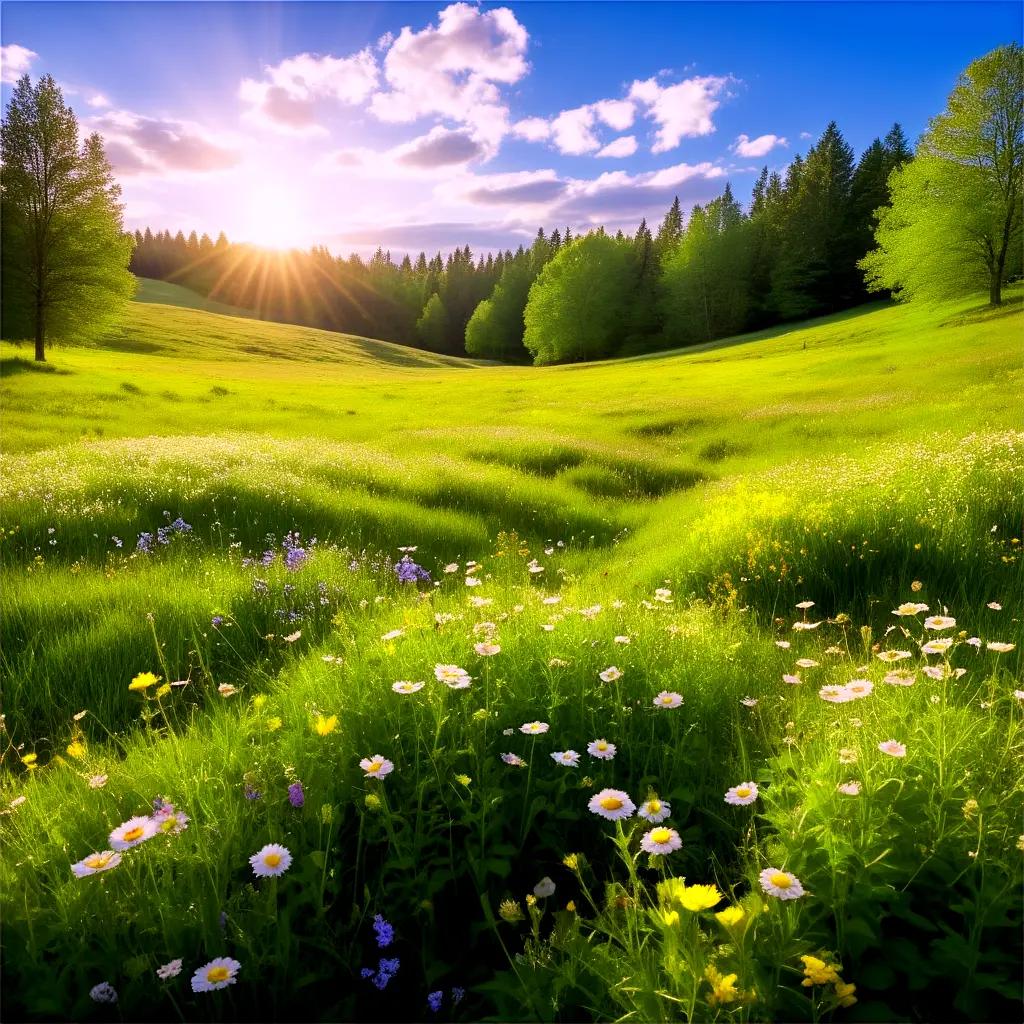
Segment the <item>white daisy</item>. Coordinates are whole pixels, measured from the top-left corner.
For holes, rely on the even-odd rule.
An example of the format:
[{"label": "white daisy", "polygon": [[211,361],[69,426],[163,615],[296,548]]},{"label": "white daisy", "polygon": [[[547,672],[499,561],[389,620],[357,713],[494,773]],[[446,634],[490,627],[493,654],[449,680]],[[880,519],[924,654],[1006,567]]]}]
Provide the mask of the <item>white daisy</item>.
[{"label": "white daisy", "polygon": [[281,875],[288,869],[292,862],[292,857],[287,848],[278,844],[268,844],[249,858],[254,874],[259,877],[273,877]]}]

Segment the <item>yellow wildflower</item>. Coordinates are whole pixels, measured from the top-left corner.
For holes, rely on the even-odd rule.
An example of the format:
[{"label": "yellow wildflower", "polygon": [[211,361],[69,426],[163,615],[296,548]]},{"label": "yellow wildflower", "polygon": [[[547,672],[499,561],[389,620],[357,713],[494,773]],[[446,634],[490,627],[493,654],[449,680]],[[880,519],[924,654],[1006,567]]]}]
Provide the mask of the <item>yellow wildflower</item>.
[{"label": "yellow wildflower", "polygon": [[277,716],[274,716],[267,719],[266,725],[267,731],[276,731],[281,728],[283,723],[281,717]]},{"label": "yellow wildflower", "polygon": [[810,987],[817,984],[828,984],[839,981],[839,977],[836,965],[828,963],[820,958],[808,955],[799,957],[804,965],[804,979],[801,984],[805,987]]},{"label": "yellow wildflower", "polygon": [[745,916],[745,912],[741,907],[733,905],[715,914],[715,918],[725,927],[731,927],[742,921]]},{"label": "yellow wildflower", "polygon": [[334,731],[338,723],[338,718],[335,714],[329,717],[318,715],[314,723],[314,728],[317,734],[324,737]]},{"label": "yellow wildflower", "polygon": [[572,913],[576,913],[576,905],[574,901],[570,900],[566,905],[566,911]]},{"label": "yellow wildflower", "polygon": [[532,894],[527,894],[526,898],[526,902],[528,907],[532,907],[536,905],[537,901],[536,897]]},{"label": "yellow wildflower", "polygon": [[471,783],[471,777],[465,774],[456,774],[455,777],[456,781],[463,785],[468,787]]},{"label": "yellow wildflower", "polygon": [[843,982],[840,978],[835,981],[835,995],[839,1001],[839,1005],[843,1007],[848,1007],[854,1005],[857,1001],[856,997],[852,994],[856,991],[856,984]]},{"label": "yellow wildflower", "polygon": [[80,738],[76,738],[66,748],[68,755],[80,759],[86,756],[86,744]]},{"label": "yellow wildflower", "polygon": [[572,871],[578,871],[580,866],[580,854],[574,853],[566,855],[563,859],[563,864]]},{"label": "yellow wildflower", "polygon": [[171,688],[170,684],[164,683],[157,690],[155,695],[158,699],[170,694],[172,688]]},{"label": "yellow wildflower", "polygon": [[131,682],[128,687],[130,691],[144,691],[158,682],[161,678],[150,672],[144,672],[136,675]]},{"label": "yellow wildflower", "polygon": [[37,766],[36,762],[38,756],[34,753],[23,754],[21,758],[22,764],[29,770],[35,770]]},{"label": "yellow wildflower", "polygon": [[697,912],[709,909],[718,904],[724,897],[717,887],[713,885],[698,885],[685,887],[677,898],[684,909],[693,912]]},{"label": "yellow wildflower", "polygon": [[503,920],[509,923],[515,923],[524,920],[524,916],[522,910],[517,901],[506,899],[499,905],[499,914]]},{"label": "yellow wildflower", "polygon": [[708,1001],[711,1006],[731,1003],[737,1000],[741,994],[736,988],[737,974],[722,975],[714,966],[710,965],[705,969],[705,977],[711,986],[712,990],[708,997]]},{"label": "yellow wildflower", "polygon": [[258,694],[252,698],[252,704],[255,709],[260,709],[267,703],[267,696],[264,694]]}]

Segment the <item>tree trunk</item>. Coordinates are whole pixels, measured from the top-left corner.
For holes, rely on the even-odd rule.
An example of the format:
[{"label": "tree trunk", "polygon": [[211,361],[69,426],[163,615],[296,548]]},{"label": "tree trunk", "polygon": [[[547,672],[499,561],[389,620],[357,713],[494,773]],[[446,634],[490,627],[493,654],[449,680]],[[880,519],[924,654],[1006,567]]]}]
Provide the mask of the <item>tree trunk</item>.
[{"label": "tree trunk", "polygon": [[35,327],[35,361],[46,361],[45,350],[45,312],[41,303],[37,302],[36,306]]},{"label": "tree trunk", "polygon": [[1001,281],[1002,273],[997,269],[993,269],[990,274],[990,297],[989,302],[990,306],[997,306],[1001,305]]}]

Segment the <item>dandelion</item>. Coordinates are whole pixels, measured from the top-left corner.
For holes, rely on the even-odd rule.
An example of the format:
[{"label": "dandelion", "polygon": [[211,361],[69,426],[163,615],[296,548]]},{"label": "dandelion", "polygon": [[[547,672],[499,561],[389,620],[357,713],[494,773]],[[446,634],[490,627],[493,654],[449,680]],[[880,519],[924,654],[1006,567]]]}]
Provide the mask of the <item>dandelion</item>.
[{"label": "dandelion", "polygon": [[998,653],[1007,653],[1015,649],[1016,645],[1012,643],[991,641],[986,644],[986,649]]},{"label": "dandelion", "polygon": [[171,961],[163,965],[156,970],[157,977],[163,980],[168,980],[171,978],[176,977],[181,973],[183,966],[183,960],[179,958]]},{"label": "dandelion", "polygon": [[360,760],[359,764],[365,773],[365,777],[370,778],[382,778],[392,772],[395,764],[378,753],[370,757]]},{"label": "dandelion", "polygon": [[120,864],[122,858],[121,854],[112,850],[101,852],[96,852],[71,866],[71,870],[76,877],[81,878],[114,868]]},{"label": "dandelion", "polygon": [[714,915],[717,921],[725,927],[730,928],[739,923],[746,916],[744,911],[740,906],[733,905],[719,912]]},{"label": "dandelion", "polygon": [[700,884],[692,886],[683,886],[681,890],[677,892],[677,899],[684,909],[695,913],[710,909],[720,903],[724,896],[714,884]]},{"label": "dandelion", "polygon": [[643,803],[637,812],[639,816],[653,824],[657,824],[667,819],[671,813],[671,806],[667,801],[663,801],[655,797],[651,797]]},{"label": "dandelion", "polygon": [[938,631],[946,630],[956,626],[956,619],[952,617],[937,615],[926,618],[924,622],[924,627],[929,630]]},{"label": "dandelion", "polygon": [[749,805],[758,799],[759,793],[757,785],[753,782],[745,782],[729,789],[726,793],[724,799],[727,804],[738,806]]},{"label": "dandelion", "polygon": [[587,751],[590,756],[597,759],[610,760],[614,758],[617,750],[616,746],[603,739],[596,739],[588,744]]},{"label": "dandelion", "polygon": [[425,683],[421,681],[406,681],[398,681],[392,684],[392,690],[396,693],[406,695],[415,693],[424,688]]},{"label": "dandelion", "polygon": [[524,734],[531,735],[537,735],[547,733],[549,729],[548,723],[537,721],[522,724],[519,731]]},{"label": "dandelion", "polygon": [[878,749],[882,752],[888,755],[899,758],[905,757],[906,753],[906,749],[905,745],[893,739],[883,742],[878,745]]},{"label": "dandelion", "polygon": [[554,752],[550,755],[556,763],[567,767],[571,767],[575,768],[579,765],[580,755],[577,751],[570,750],[559,752]]},{"label": "dandelion", "polygon": [[338,715],[333,715],[326,717],[322,714],[318,714],[314,722],[314,729],[317,734],[321,736],[327,736],[335,730],[338,724]]},{"label": "dandelion", "polygon": [[760,874],[760,883],[764,892],[783,900],[795,899],[804,896],[805,892],[799,879],[794,875],[776,868],[770,867],[763,870]]},{"label": "dandelion", "polygon": [[456,665],[438,664],[435,668],[435,677],[453,689],[467,688],[471,683],[471,678],[466,670]]},{"label": "dandelion", "polygon": [[628,795],[623,791],[607,788],[593,795],[588,803],[588,809],[593,813],[612,821],[625,819],[631,816],[636,809],[635,805]]},{"label": "dandelion", "polygon": [[552,896],[556,889],[556,885],[549,876],[544,876],[535,886],[533,891],[536,898],[546,898]]},{"label": "dandelion", "polygon": [[107,982],[105,981],[96,985],[91,988],[89,994],[93,1001],[100,1003],[115,1004],[118,1000],[118,996],[116,990]]},{"label": "dandelion", "polygon": [[75,739],[66,748],[68,755],[77,759],[81,759],[85,757],[87,750],[85,743],[80,739]]},{"label": "dandelion", "polygon": [[259,877],[274,877],[282,875],[290,866],[293,858],[287,848],[278,844],[268,844],[249,858],[254,874]]},{"label": "dandelion", "polygon": [[645,833],[641,840],[641,848],[646,852],[653,855],[665,855],[679,849],[682,844],[681,839],[677,831],[673,829],[659,826]]},{"label": "dandelion", "polygon": [[144,691],[159,682],[161,677],[157,676],[150,672],[144,672],[138,674],[134,677],[129,685],[128,690],[135,692]]},{"label": "dandelion", "polygon": [[122,851],[138,845],[153,837],[157,830],[157,823],[149,816],[136,816],[123,823],[111,832],[109,839],[112,849],[116,851]]},{"label": "dandelion", "polygon": [[670,691],[662,691],[654,698],[653,703],[656,708],[665,709],[674,709],[679,707],[683,702],[682,695],[676,692]]},{"label": "dandelion", "polygon": [[525,767],[527,763],[518,755],[511,752],[501,754],[501,759],[506,764],[515,767]]},{"label": "dandelion", "polygon": [[570,870],[574,872],[579,871],[581,860],[584,855],[577,853],[572,853],[567,855],[563,859],[563,864]]},{"label": "dandelion", "polygon": [[928,605],[911,602],[907,602],[899,605],[898,609],[894,609],[892,613],[897,616],[904,617],[910,617],[929,610]]},{"label": "dandelion", "polygon": [[237,975],[241,968],[240,962],[229,957],[220,957],[213,960],[196,970],[191,979],[192,991],[198,993],[219,990],[235,983]]},{"label": "dandelion", "polygon": [[600,679],[606,683],[615,681],[622,677],[623,673],[618,667],[613,665],[598,673]]},{"label": "dandelion", "polygon": [[861,793],[862,787],[860,783],[856,781],[849,781],[837,785],[837,789],[839,793],[849,796],[856,796]]},{"label": "dandelion", "polygon": [[494,656],[500,653],[501,649],[499,644],[492,642],[482,642],[474,645],[474,649],[477,655],[484,657]]}]

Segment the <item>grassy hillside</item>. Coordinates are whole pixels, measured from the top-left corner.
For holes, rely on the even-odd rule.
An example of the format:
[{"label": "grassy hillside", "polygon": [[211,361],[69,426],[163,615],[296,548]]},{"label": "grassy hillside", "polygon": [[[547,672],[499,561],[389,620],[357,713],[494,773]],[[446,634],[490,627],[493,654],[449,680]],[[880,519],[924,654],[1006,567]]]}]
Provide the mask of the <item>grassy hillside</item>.
[{"label": "grassy hillside", "polygon": [[[39,1018],[85,1016],[92,983],[114,980],[127,1017],[175,1014],[151,975],[166,960],[236,956],[244,968],[227,1004],[168,988],[185,1019],[421,1019],[427,991],[470,988],[459,1014],[507,1019],[675,1019],[719,1014],[708,966],[739,978],[738,1019],[818,1020],[836,1008],[833,986],[801,986],[801,955],[840,961],[861,1002],[848,1019],[1015,1019],[1020,945],[1023,566],[1021,287],[1004,309],[879,307],[662,357],[543,369],[475,364],[363,339],[161,305],[133,304],[130,320],[100,348],[57,350],[44,368],[4,345],[0,660],[7,728],[3,878],[7,989]],[[79,880],[68,869],[160,794],[191,817],[186,831],[128,850],[116,871]],[[586,809],[602,786],[667,800],[683,847],[660,861],[638,850],[649,823],[628,819],[624,832]],[[655,888],[665,872],[718,887],[745,914],[739,931]],[[384,998],[359,972],[378,963],[369,921],[379,912],[396,924],[401,973]],[[296,861],[282,879],[254,881],[246,860],[267,841],[286,844]],[[801,878],[807,898],[779,902],[758,881],[766,868],[783,868]],[[911,599],[958,621],[932,627],[892,610]],[[722,794],[745,779],[761,787],[754,804],[729,807]],[[393,569],[405,550],[432,578],[404,584]],[[387,779],[366,778],[358,762],[379,752],[395,764]],[[444,664],[465,667],[472,684],[450,690],[434,674]],[[554,898],[523,902],[545,874],[558,885]],[[127,689],[144,670],[180,687]],[[87,923],[114,907],[119,926],[97,934]],[[584,753],[601,736],[618,747],[613,760]],[[552,760],[560,750],[582,753],[577,770]],[[286,799],[296,779],[305,787],[301,809]],[[551,730],[531,737],[518,727],[537,719]],[[927,653],[935,636],[952,640],[944,653]]]},{"label": "grassy hillside", "polygon": [[254,318],[256,314],[249,310],[212,300],[191,289],[165,281],[142,277],[137,277],[137,290],[134,298],[136,302],[175,306],[224,315]]}]

